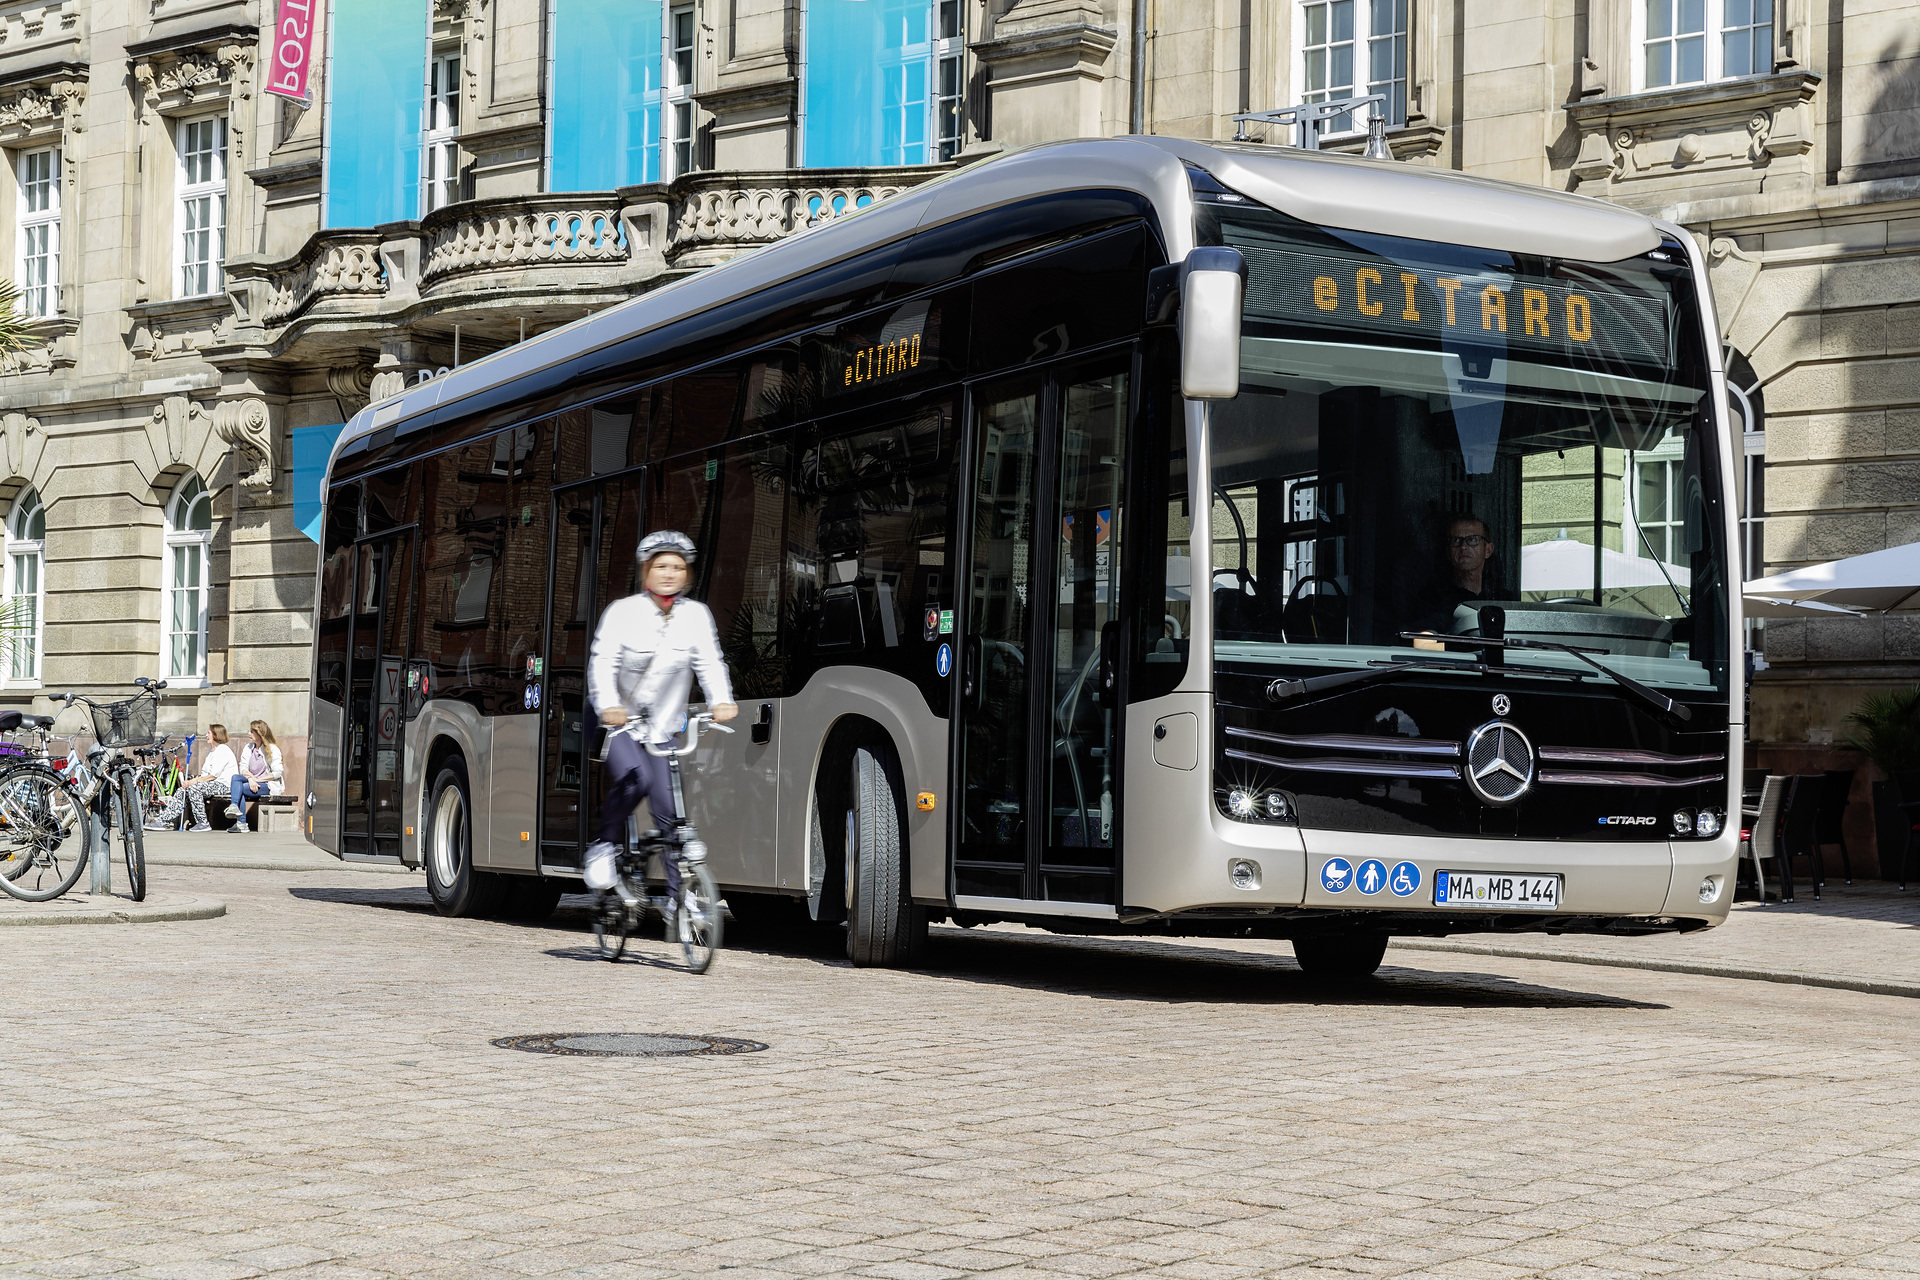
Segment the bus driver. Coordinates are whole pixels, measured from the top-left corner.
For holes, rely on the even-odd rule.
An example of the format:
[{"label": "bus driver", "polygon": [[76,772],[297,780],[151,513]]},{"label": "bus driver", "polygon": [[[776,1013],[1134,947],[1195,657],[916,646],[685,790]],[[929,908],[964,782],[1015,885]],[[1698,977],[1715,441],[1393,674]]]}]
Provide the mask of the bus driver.
[{"label": "bus driver", "polygon": [[[636,551],[643,591],[610,604],[598,624],[588,660],[588,693],[603,726],[616,731],[636,717],[651,743],[665,746],[684,728],[692,677],[697,673],[717,721],[729,721],[737,714],[712,615],[702,603],[683,598],[696,548],[690,537],[675,531],[659,531],[643,537]],[[675,810],[667,761],[644,750],[634,733],[614,733],[606,751],[608,788],[601,810],[598,839],[588,848],[583,878],[590,889],[601,893],[616,885],[615,853],[624,840],[626,824],[642,797],[648,798],[654,823],[669,833],[681,818]]]}]

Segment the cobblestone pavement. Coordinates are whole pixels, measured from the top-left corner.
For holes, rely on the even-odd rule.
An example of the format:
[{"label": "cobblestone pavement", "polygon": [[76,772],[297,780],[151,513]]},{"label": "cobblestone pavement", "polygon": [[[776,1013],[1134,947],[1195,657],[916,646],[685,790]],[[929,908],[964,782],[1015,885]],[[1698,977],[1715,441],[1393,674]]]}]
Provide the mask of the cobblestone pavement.
[{"label": "cobblestone pavement", "polygon": [[[1869,1277],[1920,1273],[1920,1028],[1913,1001],[1855,993],[1497,957],[1397,952],[1383,979],[1360,991],[1315,988],[1285,958],[1206,946],[941,930],[925,972],[851,970],[829,943],[748,934],[703,978],[675,972],[658,942],[618,967],[597,961],[577,908],[542,926],[438,919],[417,885],[363,874],[169,868],[166,890],[227,901],[223,919],[125,929],[0,930],[8,974],[8,1105],[0,1113],[0,1271],[27,1275],[192,1277],[885,1276],[1311,1275]],[[580,1029],[708,1033],[766,1041],[767,1053],[656,1061],[542,1056],[492,1048],[499,1036]]]}]

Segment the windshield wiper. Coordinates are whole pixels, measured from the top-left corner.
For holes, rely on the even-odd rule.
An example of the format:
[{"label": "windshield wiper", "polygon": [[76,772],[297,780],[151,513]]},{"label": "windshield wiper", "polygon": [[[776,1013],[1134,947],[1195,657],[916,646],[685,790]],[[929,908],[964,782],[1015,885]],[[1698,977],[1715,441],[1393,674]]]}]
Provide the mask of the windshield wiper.
[{"label": "windshield wiper", "polygon": [[1590,655],[1608,653],[1603,649],[1585,649],[1563,643],[1524,639],[1495,639],[1461,636],[1432,632],[1401,632],[1403,639],[1438,641],[1471,647],[1509,649],[1526,649],[1564,653],[1570,655],[1649,704],[1684,721],[1692,719],[1690,708],[1600,663]]},{"label": "windshield wiper", "polygon": [[1489,669],[1485,662],[1469,662],[1441,659],[1409,659],[1380,662],[1365,668],[1294,680],[1276,679],[1267,684],[1266,697],[1276,703],[1344,687],[1392,680],[1413,672],[1428,671],[1469,672],[1484,676]]}]

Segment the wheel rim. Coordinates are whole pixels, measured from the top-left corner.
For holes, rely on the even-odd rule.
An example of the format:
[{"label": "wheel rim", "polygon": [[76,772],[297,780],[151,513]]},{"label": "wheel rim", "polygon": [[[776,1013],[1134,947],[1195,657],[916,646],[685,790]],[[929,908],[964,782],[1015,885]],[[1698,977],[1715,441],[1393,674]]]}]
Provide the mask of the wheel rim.
[{"label": "wheel rim", "polygon": [[843,882],[845,893],[845,906],[851,921],[855,894],[855,873],[857,838],[857,817],[855,809],[849,809],[846,814],[845,867]]},{"label": "wheel rim", "polygon": [[430,858],[436,880],[443,886],[451,887],[459,876],[461,859],[461,836],[464,830],[464,800],[457,785],[449,785],[442,790],[435,806]]}]

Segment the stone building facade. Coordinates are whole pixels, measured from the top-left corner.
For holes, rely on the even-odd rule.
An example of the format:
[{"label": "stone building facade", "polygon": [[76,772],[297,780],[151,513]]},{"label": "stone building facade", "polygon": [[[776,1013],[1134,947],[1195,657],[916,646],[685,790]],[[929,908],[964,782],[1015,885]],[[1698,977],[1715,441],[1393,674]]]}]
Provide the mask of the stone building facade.
[{"label": "stone building facade", "polygon": [[[1700,12],[1679,0],[1249,0],[1234,6],[1162,0],[337,0],[318,13],[311,104],[264,93],[277,0],[5,0],[0,3],[0,234],[35,317],[33,344],[0,372],[8,595],[33,595],[37,616],[7,657],[5,698],[26,706],[58,686],[108,691],[156,670],[174,681],[166,714],[177,728],[266,717],[302,756],[314,568],[312,479],[340,422],[400,386],[1002,150],[1059,137],[1144,132],[1289,143],[1291,131],[1233,117],[1306,100],[1378,94],[1379,103],[1331,124],[1322,145],[1359,149],[1368,112],[1382,112],[1396,159],[1599,196],[1681,221],[1705,244],[1731,359],[1750,406],[1751,575],[1920,538],[1920,4],[1912,0],[1715,0]],[[1860,691],[1912,679],[1920,631],[1905,620],[1768,623],[1754,707],[1756,737],[1775,744],[1823,744]]]}]

